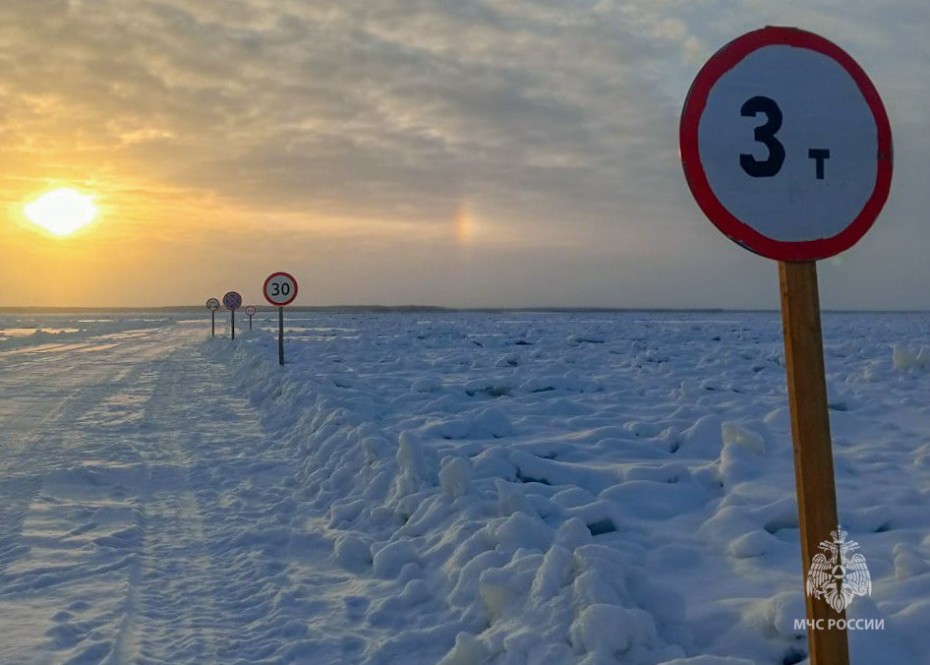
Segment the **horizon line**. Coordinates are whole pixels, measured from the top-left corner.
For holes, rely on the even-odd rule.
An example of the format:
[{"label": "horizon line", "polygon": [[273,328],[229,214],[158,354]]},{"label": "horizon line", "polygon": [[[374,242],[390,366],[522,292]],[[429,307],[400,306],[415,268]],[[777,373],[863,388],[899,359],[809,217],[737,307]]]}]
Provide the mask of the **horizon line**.
[{"label": "horizon line", "polygon": [[[438,313],[475,312],[549,312],[553,313],[612,312],[696,312],[721,313],[780,313],[779,308],[664,307],[558,306],[527,306],[493,307],[486,306],[460,307],[429,305],[370,305],[290,305],[285,308],[289,311],[318,312],[363,311],[376,312],[434,312]],[[204,305],[128,306],[0,306],[0,313],[35,313],[102,312],[190,312],[205,310]],[[911,314],[930,313],[928,309],[860,309],[826,308],[820,311],[826,313],[907,313]],[[277,307],[267,304],[255,305],[258,311],[274,311]]]}]

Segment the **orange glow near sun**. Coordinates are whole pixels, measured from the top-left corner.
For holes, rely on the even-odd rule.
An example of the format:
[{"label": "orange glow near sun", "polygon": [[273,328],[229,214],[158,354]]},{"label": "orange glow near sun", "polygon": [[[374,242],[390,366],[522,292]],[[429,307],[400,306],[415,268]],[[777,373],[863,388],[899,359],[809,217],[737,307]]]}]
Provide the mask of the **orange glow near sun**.
[{"label": "orange glow near sun", "polygon": [[60,188],[43,194],[31,202],[25,204],[23,210],[29,221],[58,237],[65,237],[90,223],[96,218],[98,211],[93,201],[93,197],[69,188]]},{"label": "orange glow near sun", "polygon": [[474,231],[474,223],[469,203],[463,200],[457,206],[454,221],[454,233],[455,239],[458,245],[467,245],[472,238]]}]

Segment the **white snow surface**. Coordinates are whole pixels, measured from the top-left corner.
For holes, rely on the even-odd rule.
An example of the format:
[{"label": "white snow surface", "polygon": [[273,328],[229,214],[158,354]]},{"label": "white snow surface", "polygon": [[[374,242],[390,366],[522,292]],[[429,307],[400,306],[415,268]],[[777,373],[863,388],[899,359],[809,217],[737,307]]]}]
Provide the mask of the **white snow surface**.
[{"label": "white snow surface", "polygon": [[[771,313],[444,313],[288,312],[285,367],[277,365],[276,316],[263,312],[231,342],[223,315],[211,340],[208,314],[3,315],[0,319],[0,664],[254,664],[557,665],[788,665],[805,661],[807,636],[793,622],[804,617],[803,579],[779,316]],[[824,314],[825,348],[841,522],[869,562],[873,595],[853,601],[849,616],[884,620],[884,630],[850,631],[853,663],[927,664],[930,651],[930,487],[930,316],[919,314]]]}]

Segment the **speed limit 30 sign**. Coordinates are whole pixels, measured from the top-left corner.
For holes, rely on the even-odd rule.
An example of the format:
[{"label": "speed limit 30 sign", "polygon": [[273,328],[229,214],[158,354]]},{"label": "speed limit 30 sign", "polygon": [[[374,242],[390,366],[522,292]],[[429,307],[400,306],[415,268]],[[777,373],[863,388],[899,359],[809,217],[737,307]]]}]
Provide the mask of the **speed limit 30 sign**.
[{"label": "speed limit 30 sign", "polygon": [[755,253],[782,261],[810,261],[826,258],[848,249],[868,231],[888,197],[892,173],[892,136],[887,114],[878,93],[863,69],[842,48],[815,34],[793,28],[769,27],[742,35],[715,53],[695,78],[685,102],[680,125],[680,149],[686,179],[701,209],[726,236]]},{"label": "speed limit 30 sign", "polygon": [[263,294],[267,301],[278,308],[279,327],[278,334],[278,347],[279,365],[284,366],[284,307],[293,301],[296,297],[298,289],[297,281],[291,274],[284,272],[275,272],[267,277],[263,286]]},{"label": "speed limit 30 sign", "polygon": [[277,272],[270,275],[265,281],[263,287],[263,293],[266,300],[273,305],[280,307],[288,305],[296,298],[298,287],[296,280],[293,276],[285,272]]}]

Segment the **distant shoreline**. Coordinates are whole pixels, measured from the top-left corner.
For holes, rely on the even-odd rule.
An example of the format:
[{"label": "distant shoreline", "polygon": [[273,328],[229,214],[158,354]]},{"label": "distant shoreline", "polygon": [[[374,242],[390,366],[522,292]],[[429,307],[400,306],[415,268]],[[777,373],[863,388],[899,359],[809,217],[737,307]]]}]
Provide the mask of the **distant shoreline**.
[{"label": "distant shoreline", "polygon": [[[605,307],[560,307],[556,306],[526,307],[465,307],[461,308],[421,305],[388,306],[384,305],[332,305],[328,306],[287,306],[288,312],[345,313],[535,313],[709,313],[716,314],[743,313],[778,314],[778,309],[681,308],[667,307],[648,308],[640,307],[619,308]],[[0,306],[0,315],[5,314],[133,313],[144,312],[200,312],[205,310],[203,304],[153,307],[60,307]],[[870,309],[860,310],[824,309],[822,313],[839,314],[927,314],[929,310],[884,310]],[[276,308],[269,305],[256,305],[258,311],[272,311]]]}]

